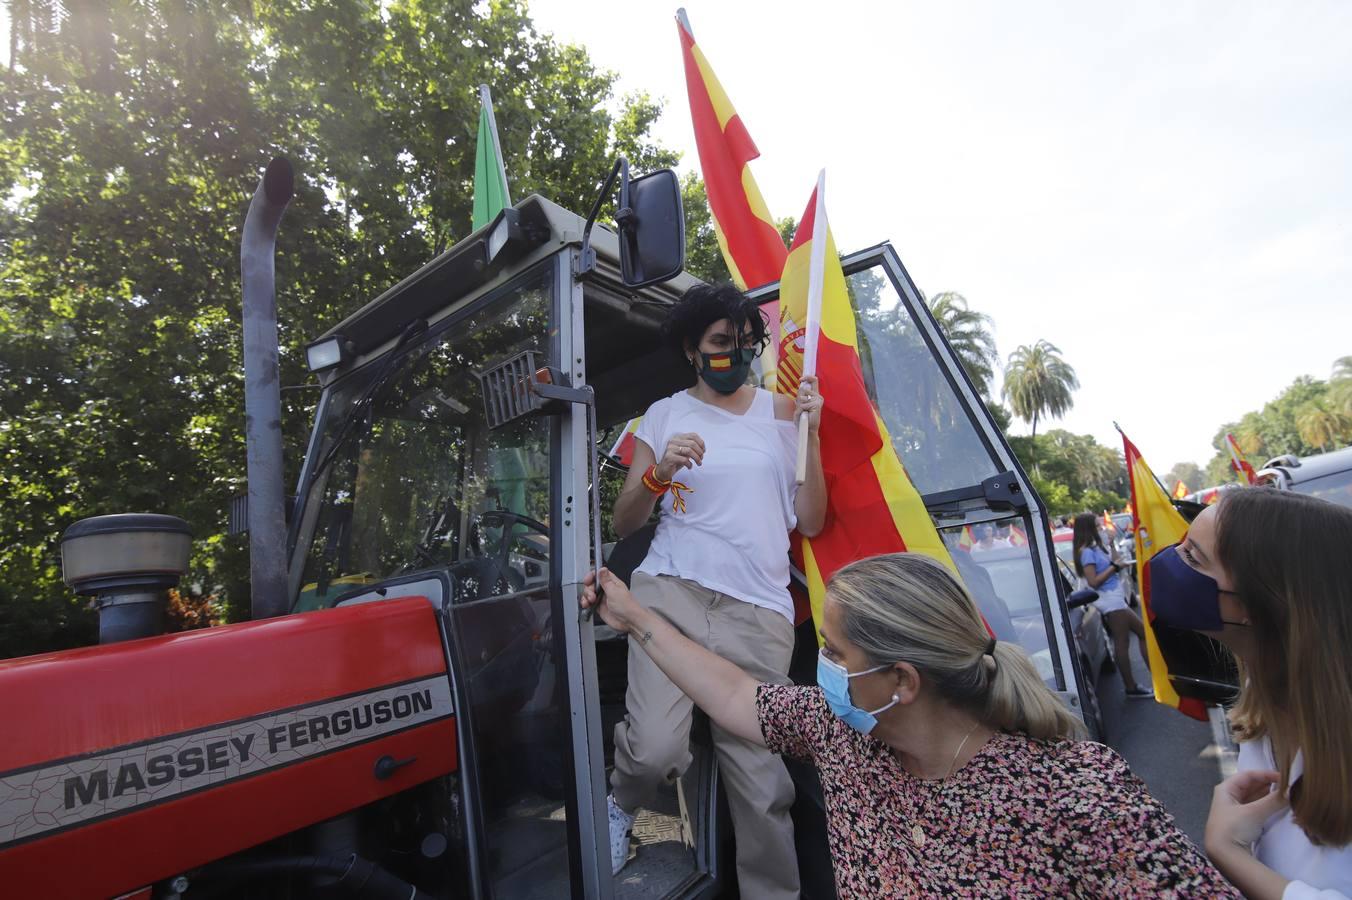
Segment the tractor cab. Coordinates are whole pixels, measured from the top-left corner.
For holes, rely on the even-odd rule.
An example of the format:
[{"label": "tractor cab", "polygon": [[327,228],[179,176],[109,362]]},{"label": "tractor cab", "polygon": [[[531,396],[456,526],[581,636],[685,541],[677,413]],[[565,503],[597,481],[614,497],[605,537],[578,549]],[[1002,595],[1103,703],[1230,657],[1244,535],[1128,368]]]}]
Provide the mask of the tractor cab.
[{"label": "tractor cab", "polygon": [[[692,736],[693,765],[636,824],[639,853],[615,878],[610,872],[605,803],[613,726],[624,713],[627,641],[578,612],[580,584],[599,556],[624,571],[642,559],[651,530],[609,543],[609,509],[623,473],[612,459],[597,467],[613,435],[654,401],[690,384],[689,371],[661,345],[660,326],[668,308],[697,280],[683,273],[657,282],[632,261],[644,238],[602,229],[539,196],[532,195],[356,312],[309,346],[309,359],[324,388],[294,507],[288,542],[288,601],[293,612],[327,610],[421,595],[435,606],[447,653],[458,733],[458,772],[451,789],[456,850],[448,856],[469,896],[525,898],[714,896],[735,881],[731,837],[707,724],[697,721]],[[1024,645],[1047,683],[1096,728],[1092,688],[1086,688],[1043,511],[1003,437],[921,300],[893,247],[883,243],[843,260],[855,307],[865,380],[903,462],[987,619],[1000,638]],[[833,896],[820,793],[811,770],[793,766],[799,797],[795,810],[805,896]],[[1009,549],[985,558],[969,551],[971,527],[981,523],[996,525]],[[816,646],[811,624],[800,626],[794,677],[811,682]],[[399,654],[373,631],[370,654]],[[765,305],[777,300],[776,284],[752,293]]]}]

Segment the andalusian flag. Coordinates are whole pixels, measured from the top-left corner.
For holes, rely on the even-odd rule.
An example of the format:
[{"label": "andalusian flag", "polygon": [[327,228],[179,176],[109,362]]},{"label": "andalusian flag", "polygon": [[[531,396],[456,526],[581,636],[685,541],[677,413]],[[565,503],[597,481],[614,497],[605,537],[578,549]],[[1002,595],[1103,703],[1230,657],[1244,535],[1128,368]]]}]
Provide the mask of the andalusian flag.
[{"label": "andalusian flag", "polygon": [[[779,280],[786,258],[786,250],[747,163],[760,155],[745,126],[694,40],[684,9],[677,16],[694,132],[716,237],[733,280],[743,291]],[[769,307],[772,317],[777,312]]]},{"label": "andalusian flag", "polygon": [[472,229],[477,230],[492,221],[500,211],[511,204],[503,158],[499,142],[488,85],[479,85],[481,103],[475,161]]},{"label": "andalusian flag", "polygon": [[[820,630],[825,583],[836,570],[856,559],[877,554],[910,550],[938,559],[957,575],[957,570],[920,497],[903,468],[883,422],[868,396],[858,351],[855,320],[837,250],[825,219],[825,208],[815,191],[795,234],[783,272],[780,289],[781,350],[794,356],[793,370],[802,372],[802,356],[808,341],[797,342],[788,336],[807,324],[813,249],[817,240],[823,241],[820,321],[816,341],[816,369],[821,395],[825,400],[820,431],[821,458],[828,489],[828,507],[825,528],[816,538],[801,538],[803,570],[806,575],[814,621]],[[775,387],[782,393],[797,394],[798,381],[781,378]]]},{"label": "andalusian flag", "polygon": [[1174,689],[1153,628],[1153,616],[1150,605],[1150,584],[1148,563],[1158,550],[1181,541],[1188,528],[1187,522],[1177,510],[1134,444],[1123,434],[1125,460],[1130,479],[1138,581],[1143,605],[1147,648],[1155,697],[1158,702],[1174,707],[1189,716],[1203,721],[1207,719],[1205,705],[1196,699],[1180,697]]},{"label": "andalusian flag", "polygon": [[1257,482],[1256,473],[1252,465],[1245,460],[1236,440],[1231,433],[1226,433],[1224,439],[1231,458],[1231,468],[1242,483],[1253,485]]}]

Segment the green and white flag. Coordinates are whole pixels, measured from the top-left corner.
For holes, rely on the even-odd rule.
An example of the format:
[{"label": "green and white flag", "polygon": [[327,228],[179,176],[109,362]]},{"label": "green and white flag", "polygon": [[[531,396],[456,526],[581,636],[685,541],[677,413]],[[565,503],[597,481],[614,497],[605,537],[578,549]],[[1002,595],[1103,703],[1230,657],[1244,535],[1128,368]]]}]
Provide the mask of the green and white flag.
[{"label": "green and white flag", "polygon": [[502,155],[488,85],[479,85],[481,107],[477,139],[474,184],[472,229],[476,230],[488,224],[504,208],[511,204],[504,163]]}]

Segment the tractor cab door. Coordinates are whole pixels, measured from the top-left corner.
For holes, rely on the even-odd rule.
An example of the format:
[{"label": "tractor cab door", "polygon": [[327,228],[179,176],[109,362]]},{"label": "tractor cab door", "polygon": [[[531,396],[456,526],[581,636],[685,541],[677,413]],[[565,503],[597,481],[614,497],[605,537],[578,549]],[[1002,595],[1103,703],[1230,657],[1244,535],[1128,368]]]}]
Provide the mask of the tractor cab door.
[{"label": "tractor cab door", "polygon": [[[485,394],[485,374],[507,360],[529,352],[535,365],[569,369],[574,334],[569,323],[574,285],[571,253],[565,249],[507,271],[436,313],[389,348],[325,385],[293,531],[292,594],[295,611],[316,610],[424,593],[438,606],[456,703],[458,772],[439,819],[418,825],[450,836],[460,889],[447,896],[549,900],[604,896],[599,880],[587,702],[595,703],[594,681],[586,669],[577,594],[589,551],[586,482],[586,409],[500,421]],[[374,632],[370,637],[371,654],[400,653]],[[357,661],[316,661],[318,665],[355,665]]]},{"label": "tractor cab door", "polygon": [[[998,638],[1019,643],[1028,652],[1046,684],[1087,721],[1092,733],[1098,726],[1092,687],[1085,691],[1075,633],[1079,620],[1095,611],[1067,610],[1045,512],[1030,482],[891,245],[885,243],[842,259],[854,312],[864,380],[909,477],[922,498],[965,583]],[[778,285],[769,285],[752,294],[765,305],[778,299]]]}]

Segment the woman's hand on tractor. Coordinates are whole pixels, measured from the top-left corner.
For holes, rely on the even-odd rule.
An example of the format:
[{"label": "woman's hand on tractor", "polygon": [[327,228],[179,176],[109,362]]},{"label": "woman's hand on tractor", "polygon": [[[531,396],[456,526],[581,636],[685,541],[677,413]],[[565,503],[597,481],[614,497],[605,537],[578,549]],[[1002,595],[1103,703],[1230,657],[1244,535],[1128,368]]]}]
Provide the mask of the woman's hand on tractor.
[{"label": "woman's hand on tractor", "polygon": [[643,607],[639,604],[622,580],[603,567],[599,573],[599,597],[597,587],[597,572],[588,573],[585,577],[581,605],[584,609],[595,608],[605,623],[619,632],[628,633],[632,630],[635,617],[643,611]]},{"label": "woman's hand on tractor", "polygon": [[701,465],[705,450],[704,442],[697,433],[681,433],[673,436],[668,442],[662,457],[656,466],[656,476],[663,481],[671,481],[681,469]]},{"label": "woman's hand on tractor", "polygon": [[795,404],[795,416],[808,414],[809,430],[814,435],[818,433],[824,401],[818,390],[818,380],[816,376],[802,376]]}]

